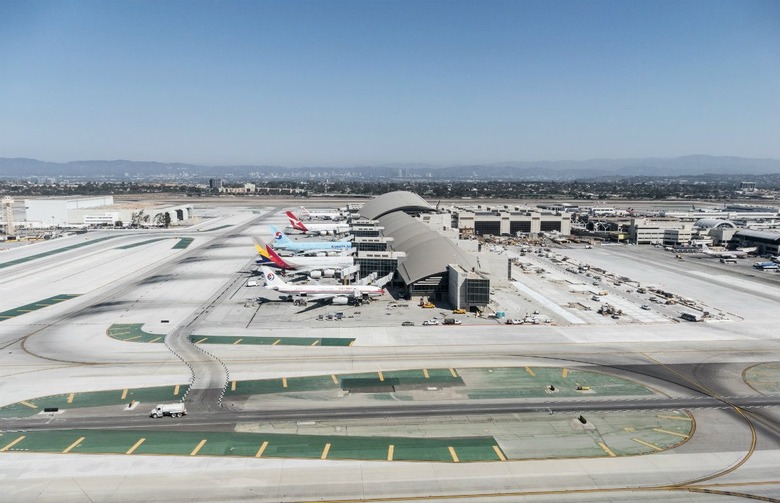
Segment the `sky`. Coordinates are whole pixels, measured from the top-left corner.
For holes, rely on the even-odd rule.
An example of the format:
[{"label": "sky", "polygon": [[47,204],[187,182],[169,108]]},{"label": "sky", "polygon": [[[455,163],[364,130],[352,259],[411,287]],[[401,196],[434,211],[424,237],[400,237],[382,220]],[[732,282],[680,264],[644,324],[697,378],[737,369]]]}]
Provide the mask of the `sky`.
[{"label": "sky", "polygon": [[780,159],[780,1],[654,1],[380,1],[44,1],[0,0],[0,157],[27,157],[56,162],[92,159],[121,159],[218,165],[343,166],[424,163],[440,165],[706,154]]}]

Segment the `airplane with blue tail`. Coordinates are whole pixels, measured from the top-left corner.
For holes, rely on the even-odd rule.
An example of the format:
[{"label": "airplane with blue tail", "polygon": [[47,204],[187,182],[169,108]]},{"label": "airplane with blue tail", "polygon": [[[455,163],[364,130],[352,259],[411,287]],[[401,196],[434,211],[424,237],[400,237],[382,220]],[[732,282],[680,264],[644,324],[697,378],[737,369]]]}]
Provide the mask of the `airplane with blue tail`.
[{"label": "airplane with blue tail", "polygon": [[317,241],[303,242],[291,240],[286,234],[273,225],[269,225],[273,235],[273,245],[275,249],[286,250],[292,252],[310,254],[321,252],[346,251],[352,249],[352,243],[345,241]]}]

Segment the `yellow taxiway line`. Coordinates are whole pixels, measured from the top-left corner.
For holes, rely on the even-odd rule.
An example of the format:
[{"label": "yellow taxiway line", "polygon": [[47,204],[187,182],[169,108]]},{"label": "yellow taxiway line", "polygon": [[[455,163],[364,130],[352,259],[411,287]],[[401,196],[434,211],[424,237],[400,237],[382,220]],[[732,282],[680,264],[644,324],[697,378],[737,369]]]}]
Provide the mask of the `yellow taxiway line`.
[{"label": "yellow taxiway line", "polygon": [[190,456],[194,456],[197,455],[197,454],[206,443],[207,441],[208,440],[204,439],[199,442],[199,443],[190,454]]},{"label": "yellow taxiway line", "polygon": [[632,437],[632,440],[647,447],[649,447],[657,451],[661,451],[664,450],[660,447],[654,444],[647,442],[644,441],[640,439]]},{"label": "yellow taxiway line", "polygon": [[5,452],[12,448],[15,445],[23,440],[23,439],[27,437],[23,435],[13,441],[2,448],[0,448],[0,452]]},{"label": "yellow taxiway line", "polygon": [[653,428],[653,432],[654,431],[671,435],[683,438],[689,438],[689,435],[684,434],[670,431],[658,428]]},{"label": "yellow taxiway line", "polygon": [[68,453],[73,449],[79,445],[85,438],[86,437],[80,437],[79,439],[74,442],[64,450],[63,449],[62,453]]},{"label": "yellow taxiway line", "polygon": [[598,444],[604,451],[606,453],[611,457],[616,457],[616,455],[606,444],[602,442],[598,442]]},{"label": "yellow taxiway line", "polygon": [[145,438],[141,438],[125,453],[128,455],[129,455],[133,453],[146,439]]}]

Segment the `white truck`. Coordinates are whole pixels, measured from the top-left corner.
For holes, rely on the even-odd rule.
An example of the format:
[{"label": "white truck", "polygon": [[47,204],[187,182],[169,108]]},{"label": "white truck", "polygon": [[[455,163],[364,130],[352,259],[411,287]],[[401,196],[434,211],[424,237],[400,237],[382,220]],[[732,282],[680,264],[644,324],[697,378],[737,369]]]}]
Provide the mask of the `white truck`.
[{"label": "white truck", "polygon": [[155,418],[159,418],[164,416],[179,417],[187,414],[186,409],[183,403],[175,403],[173,404],[158,404],[150,413],[150,417]]}]

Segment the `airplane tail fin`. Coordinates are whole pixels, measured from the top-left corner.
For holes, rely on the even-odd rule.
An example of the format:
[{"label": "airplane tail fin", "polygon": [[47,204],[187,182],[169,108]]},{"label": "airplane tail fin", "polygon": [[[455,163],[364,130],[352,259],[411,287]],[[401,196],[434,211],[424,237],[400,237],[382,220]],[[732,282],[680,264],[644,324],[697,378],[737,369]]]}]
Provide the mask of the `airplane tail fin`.
[{"label": "airplane tail fin", "polygon": [[708,246],[704,243],[702,243],[702,250],[706,252],[710,251]]},{"label": "airplane tail fin", "polygon": [[254,244],[258,254],[263,261],[266,262],[271,261],[271,257],[267,250],[267,245],[259,239],[255,238],[254,240]]},{"label": "airplane tail fin", "polygon": [[305,207],[301,206],[300,207],[300,208],[307,217],[312,218],[312,216],[311,214]]},{"label": "airplane tail fin", "polygon": [[280,230],[274,225],[269,225],[274,235],[274,242],[286,244],[290,243],[291,241],[284,232]]},{"label": "airplane tail fin", "polygon": [[266,287],[271,288],[277,288],[282,287],[287,284],[266,266],[261,266],[261,270],[265,279],[266,283]]},{"label": "airplane tail fin", "polygon": [[272,248],[270,245],[266,245],[265,250],[267,252],[270,259],[272,261],[281,268],[286,269],[293,269],[293,267],[282,259]]},{"label": "airplane tail fin", "polygon": [[288,218],[293,228],[305,232],[309,231],[308,230],[305,225],[301,221],[301,220],[294,215],[291,211],[286,211],[286,215]]}]

